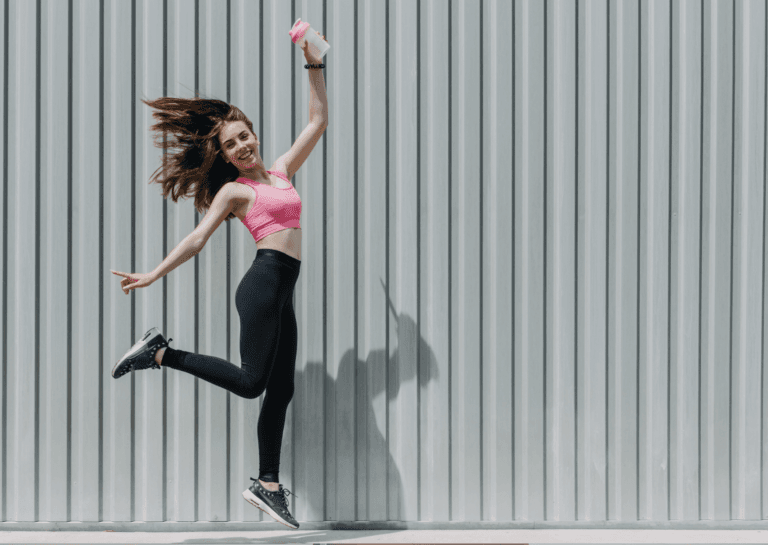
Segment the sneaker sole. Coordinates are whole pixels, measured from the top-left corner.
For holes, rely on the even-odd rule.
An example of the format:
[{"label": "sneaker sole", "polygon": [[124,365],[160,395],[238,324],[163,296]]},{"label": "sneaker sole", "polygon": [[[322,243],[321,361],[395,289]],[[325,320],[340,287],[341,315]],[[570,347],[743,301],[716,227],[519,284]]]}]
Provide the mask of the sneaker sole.
[{"label": "sneaker sole", "polygon": [[[132,367],[138,360],[138,358],[129,358],[123,360],[117,364],[113,367],[112,375],[115,380],[133,371]],[[124,369],[126,370],[120,373]]]},{"label": "sneaker sole", "polygon": [[298,529],[298,526],[294,526],[283,519],[267,505],[259,500],[248,488],[242,494],[245,500],[259,509],[269,515],[277,521],[286,526],[293,529]]},{"label": "sneaker sole", "polygon": [[[117,362],[113,368],[112,373],[113,378],[116,379],[130,372],[133,364],[137,361],[137,357],[158,334],[150,337],[151,329],[136,343],[140,345],[132,349],[127,353]],[[127,368],[126,371],[116,376],[116,373],[123,368]]]}]

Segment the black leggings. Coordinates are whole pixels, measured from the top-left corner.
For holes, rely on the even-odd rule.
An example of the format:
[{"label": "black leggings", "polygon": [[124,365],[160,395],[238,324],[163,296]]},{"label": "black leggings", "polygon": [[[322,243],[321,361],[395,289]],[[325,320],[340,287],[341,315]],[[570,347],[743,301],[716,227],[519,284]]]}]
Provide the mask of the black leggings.
[{"label": "black leggings", "polygon": [[278,475],[282,437],[287,409],[294,392],[294,377],[297,348],[297,326],[292,300],[294,288],[299,275],[301,261],[279,251],[271,249],[258,249],[253,263],[239,284],[235,294],[235,301],[241,324],[240,341],[241,368],[218,357],[192,353],[168,347],[163,355],[162,366],[184,371],[244,398],[253,399],[266,392],[257,428],[260,464],[259,479],[266,482],[279,482]]}]

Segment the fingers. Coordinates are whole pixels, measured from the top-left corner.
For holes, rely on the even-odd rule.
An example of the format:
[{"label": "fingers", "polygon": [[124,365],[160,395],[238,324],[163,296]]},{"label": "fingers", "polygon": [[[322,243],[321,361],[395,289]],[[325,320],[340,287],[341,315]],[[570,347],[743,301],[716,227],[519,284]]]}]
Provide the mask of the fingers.
[{"label": "fingers", "polygon": [[122,276],[129,281],[134,281],[132,280],[131,279],[131,275],[126,273],[111,270],[112,273],[119,276]]},{"label": "fingers", "polygon": [[[124,277],[121,281],[121,289],[125,290],[124,288],[129,284],[136,282],[137,280],[132,279],[130,274],[120,272],[112,270],[111,271],[112,273],[119,276],[123,276]],[[127,290],[126,293],[128,293]]]},{"label": "fingers", "polygon": [[132,289],[135,289],[135,283],[138,282],[138,279],[132,279],[130,274],[117,271],[113,270],[110,270],[113,274],[124,277],[121,281],[121,288],[125,294],[129,294]]}]

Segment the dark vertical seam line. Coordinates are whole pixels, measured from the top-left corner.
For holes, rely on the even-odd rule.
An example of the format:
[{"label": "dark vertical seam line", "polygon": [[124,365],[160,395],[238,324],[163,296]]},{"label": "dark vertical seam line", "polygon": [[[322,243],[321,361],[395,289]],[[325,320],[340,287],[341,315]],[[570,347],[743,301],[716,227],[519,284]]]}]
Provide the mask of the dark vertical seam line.
[{"label": "dark vertical seam line", "polygon": [[[323,242],[323,350],[323,359],[324,377],[329,376],[328,369],[328,326],[327,322],[328,310],[327,286],[328,282],[328,220],[327,205],[328,201],[327,159],[327,139],[323,138],[322,186],[323,190],[323,228],[322,232]],[[323,488],[326,498],[328,485],[327,472],[328,456],[327,452],[328,428],[330,418],[327,413],[324,418],[323,453]],[[322,19],[324,27],[326,19],[326,2],[323,0]],[[333,504],[336,511],[332,516],[336,516],[338,508],[335,494]],[[326,504],[324,508],[326,517],[329,516]],[[323,391],[324,399],[328,399],[327,392]],[[324,409],[328,404],[324,402]],[[334,484],[338,480],[334,478]],[[335,418],[335,414],[331,415]]]},{"label": "dark vertical seam line", "polygon": [[[386,302],[390,301],[389,292],[390,286],[389,263],[390,204],[389,199],[389,185],[386,185],[385,194],[385,264],[386,286],[385,297],[385,347],[387,365],[385,367],[385,383],[386,399],[390,399],[389,370],[391,364],[389,353],[390,344],[389,325],[389,310],[386,306]],[[390,42],[389,38],[390,28],[389,20],[390,16],[390,4],[388,0],[385,6],[385,76],[385,112],[390,112],[389,57]],[[385,114],[385,180],[389,180],[389,142],[390,116]],[[389,461],[386,461],[386,479],[385,483],[386,497],[386,520],[390,520],[390,491],[389,478],[391,469]],[[389,403],[385,408],[386,420],[386,441],[387,452],[390,452],[390,416]]]},{"label": "dark vertical seam line", "polygon": [[[421,344],[421,325],[422,321],[421,308],[421,184],[421,177],[417,174],[416,185],[416,215],[417,219],[416,226],[416,243],[417,247],[416,264],[417,290],[416,303],[417,307],[416,316],[417,341],[416,350],[416,369],[417,423],[417,484],[416,488],[417,520],[422,520],[421,513],[421,465],[422,455],[421,406],[422,360],[419,348]],[[417,90],[417,115],[416,119],[417,127],[417,143],[421,143],[421,117],[420,113],[421,95],[421,39],[421,2],[417,2],[416,7],[416,24],[417,30],[416,34]],[[416,148],[417,158],[417,173],[421,172],[421,146],[417,144]]]},{"label": "dark vertical seam line", "polygon": [[610,328],[609,324],[610,302],[610,199],[610,155],[611,101],[610,72],[611,60],[610,51],[611,40],[610,27],[611,23],[610,10],[610,2],[606,2],[607,13],[606,18],[606,111],[606,214],[605,218],[606,224],[605,242],[606,246],[605,278],[606,283],[605,288],[605,350],[605,413],[604,417],[605,435],[604,455],[605,459],[605,512],[604,516],[606,521],[609,520],[610,490],[609,486],[610,470],[609,445],[610,430],[609,423],[610,355]]},{"label": "dark vertical seam line", "polygon": [[547,17],[548,0],[544,1],[544,91],[543,95],[544,123],[544,158],[543,162],[544,176],[543,189],[544,193],[543,206],[544,210],[543,227],[544,234],[543,265],[544,269],[543,274],[543,359],[542,404],[543,424],[542,428],[543,440],[543,518],[547,521],[547,395],[547,286],[548,282],[547,271],[547,253],[548,249],[547,240],[548,232],[547,225],[548,221],[547,206],[548,191],[547,166],[547,139],[548,135],[547,126],[548,101],[547,88],[548,79],[547,74],[548,67],[547,58],[547,42],[548,38]]},{"label": "dark vertical seam line", "polygon": [[[370,438],[371,434],[369,430],[369,418],[367,416],[364,424],[365,435],[364,439],[365,457],[365,520],[371,520],[371,482],[372,472]],[[358,79],[357,73],[359,60],[358,55],[358,44],[359,36],[357,31],[359,23],[357,8],[357,3],[355,3],[355,45],[354,49],[355,57],[355,115],[359,106],[357,89]],[[371,406],[369,410],[373,413],[372,404],[372,393],[374,389],[370,388],[372,372],[368,371],[367,364],[364,369],[365,381],[363,389],[367,405]],[[370,19],[371,10],[367,7],[364,11],[363,20],[367,23]],[[356,116],[355,125],[355,142],[358,142],[359,133],[358,128],[358,121]],[[371,237],[369,229],[363,239],[363,244],[369,244]],[[359,47],[365,47],[370,56],[370,50],[366,39]],[[365,199],[371,199],[371,189],[365,189]],[[366,71],[362,81],[366,82],[370,77],[370,72]],[[367,137],[370,133],[370,126],[366,124],[364,133]],[[358,174],[358,155],[355,159],[356,163],[355,173]],[[370,102],[366,101],[364,108],[370,108]],[[365,308],[366,312],[370,314],[370,308]],[[369,260],[365,260],[365,265],[369,265]],[[355,148],[356,154],[359,148]],[[366,341],[370,337],[366,335]],[[366,221],[364,225],[369,225]]]},{"label": "dark vertical seam line", "polygon": [[[354,485],[355,497],[354,512],[357,520],[368,519],[360,516],[359,506],[360,494],[357,478],[359,474],[359,452],[360,440],[358,436],[360,420],[362,421],[364,430],[367,411],[360,410],[366,403],[365,384],[359,384],[359,376],[368,377],[364,372],[360,373],[359,357],[360,353],[359,328],[359,281],[360,281],[358,252],[360,247],[359,238],[359,210],[358,206],[359,198],[359,186],[355,182],[354,187],[353,221],[354,225],[353,237],[354,251],[354,329],[354,373],[355,395],[353,399],[353,409],[357,415],[354,430],[354,469],[355,481]],[[354,117],[353,124],[354,140],[353,153],[354,172],[356,180],[359,172],[359,136],[358,125],[359,121],[358,70],[358,4],[355,2],[353,9],[354,28],[353,33],[353,113]],[[366,464],[366,471],[370,470]],[[359,395],[362,399],[358,400]]]},{"label": "dark vertical seam line", "polygon": [[[672,108],[674,88],[674,75],[673,71],[674,55],[673,25],[674,19],[673,3],[669,3],[669,11],[669,96],[668,103],[669,121],[668,133],[669,137],[668,174],[668,235],[667,248],[668,252],[667,281],[667,408],[667,458],[666,462],[667,492],[667,520],[671,520],[671,450],[670,443],[671,437],[670,433],[671,423],[671,369],[672,363],[671,356],[672,289],[672,233],[673,229],[672,220],[672,172],[673,150],[672,146],[673,138],[673,121]],[[677,261],[676,273],[679,268],[679,259]],[[678,242],[680,237],[678,227]],[[679,189],[678,191],[678,203],[679,201]],[[678,367],[681,362],[677,361]]]},{"label": "dark vertical seam line", "polygon": [[[226,360],[231,362],[231,352],[230,348],[231,338],[231,262],[232,246],[231,223],[226,220],[226,285],[225,289],[226,297]],[[232,40],[231,21],[231,0],[227,0],[226,7],[226,90],[227,102],[231,104],[231,44]],[[226,474],[231,476],[231,407],[232,391],[226,390],[226,454]],[[232,520],[231,507],[231,479],[226,479],[227,500],[226,509],[228,520]]]},{"label": "dark vertical seam line", "polygon": [[[99,10],[99,113],[100,118],[99,131],[99,224],[99,320],[98,328],[99,348],[98,360],[100,370],[104,369],[104,252],[104,186],[105,182],[104,167],[104,157],[105,153],[104,144],[104,119],[105,115],[104,100],[104,72],[105,68],[104,55],[105,41],[104,24],[105,6],[100,3]],[[99,444],[98,484],[99,488],[97,509],[99,520],[103,520],[103,502],[104,476],[103,472],[104,458],[104,388],[103,373],[99,371],[99,407],[98,414]]]},{"label": "dark vertical seam line", "polygon": [[516,403],[515,390],[515,371],[516,367],[515,354],[516,339],[515,335],[516,283],[516,241],[514,229],[516,221],[516,182],[515,178],[516,170],[516,143],[515,139],[516,125],[516,39],[516,4],[512,3],[512,51],[511,55],[512,63],[511,77],[512,91],[512,116],[510,125],[512,129],[511,136],[512,143],[511,170],[513,177],[513,183],[511,188],[512,200],[511,206],[513,231],[511,239],[512,245],[511,251],[512,265],[512,284],[511,288],[512,303],[510,336],[512,340],[511,347],[512,370],[511,375],[511,396],[512,400],[510,404],[511,440],[511,487],[510,491],[511,505],[510,520],[516,520],[516,475],[515,471],[516,445],[515,407]]},{"label": "dark vertical seam line", "polygon": [[71,507],[72,489],[72,432],[72,293],[72,285],[73,281],[72,266],[73,229],[72,225],[73,181],[72,167],[73,147],[73,49],[74,34],[73,13],[73,0],[69,0],[68,7],[68,56],[67,61],[68,89],[67,104],[68,110],[67,135],[68,157],[67,170],[68,197],[67,216],[67,230],[68,234],[67,249],[67,388],[67,446],[66,455],[67,459],[66,500],[67,521],[72,519]]},{"label": "dark vertical seam line", "polygon": [[579,42],[579,0],[576,1],[574,57],[575,67],[575,131],[574,135],[575,157],[575,176],[574,199],[575,203],[574,234],[574,400],[573,404],[574,412],[573,418],[574,422],[574,521],[579,519],[578,491],[579,461],[578,451],[579,447],[578,406],[578,392],[579,346],[578,341],[579,335],[578,323],[579,259],[579,181],[578,177],[579,171],[579,149],[578,145],[579,125],[579,54],[578,50]]},{"label": "dark vertical seam line", "polygon": [[[197,471],[199,460],[199,399],[200,379],[195,376],[194,383],[194,464],[193,468],[194,478],[194,512],[195,520],[199,520],[200,507],[199,502],[199,476]],[[194,260],[194,351],[199,352],[199,261],[199,254],[195,254]],[[194,7],[194,81],[195,97],[199,92],[199,37],[200,13],[199,0],[195,0]],[[198,225],[198,210],[194,209],[194,224]]]},{"label": "dark vertical seam line", "polygon": [[700,185],[699,192],[699,259],[698,314],[699,318],[698,323],[698,415],[698,519],[701,520],[701,494],[702,488],[701,465],[702,456],[701,449],[701,426],[702,372],[702,292],[703,270],[704,266],[703,259],[703,210],[704,188],[703,180],[704,152],[704,93],[705,89],[704,76],[704,19],[705,11],[702,6],[700,20],[700,93],[699,160],[699,181]]},{"label": "dark vertical seam line", "polygon": [[[161,471],[162,477],[162,506],[163,520],[168,520],[168,488],[167,484],[168,460],[168,442],[167,438],[168,422],[168,382],[166,373],[161,373],[162,381],[162,398],[163,402],[162,417],[163,442],[162,449],[163,454]],[[168,9],[167,0],[163,0],[163,96],[168,96]],[[163,295],[162,306],[162,324],[163,330],[168,336],[168,295],[167,274],[163,277],[162,290]],[[163,235],[162,240],[164,257],[168,255],[167,245],[168,241],[168,203],[166,198],[163,198]],[[164,165],[167,150],[164,146],[161,159]],[[167,132],[163,137],[164,143],[167,142]]]},{"label": "dark vertical seam line", "polygon": [[729,351],[728,355],[729,363],[729,417],[728,421],[729,439],[728,446],[729,470],[728,475],[729,507],[729,518],[733,519],[733,458],[732,454],[733,444],[733,321],[733,314],[734,252],[733,246],[734,242],[734,199],[735,177],[734,173],[735,155],[735,104],[736,98],[735,91],[736,69],[736,24],[735,1],[732,10],[732,52],[731,123],[731,190],[730,261],[730,278],[729,287],[730,291],[729,304]]},{"label": "dark vertical seam line", "polygon": [[[3,228],[2,232],[3,246],[2,277],[3,281],[2,290],[2,390],[2,475],[3,491],[0,491],[0,515],[3,520],[7,520],[7,424],[8,417],[7,408],[7,378],[8,364],[7,351],[8,327],[7,312],[8,258],[8,166],[8,122],[3,124],[3,160],[2,164],[3,176]],[[3,118],[7,121],[9,106],[9,48],[10,44],[9,29],[9,2],[6,0],[4,4],[4,47],[3,70],[4,76],[3,93]]]},{"label": "dark vertical seam line", "polygon": [[[761,519],[764,515],[764,442],[765,436],[763,431],[764,427],[764,374],[765,356],[764,352],[765,340],[765,268],[766,264],[765,255],[765,238],[763,244],[762,267],[762,296],[763,304],[761,310],[761,356],[760,360],[761,364],[760,377],[761,392],[760,397],[761,401],[760,420],[760,507]],[[768,112],[768,79],[768,70],[764,70],[764,142],[763,146],[765,147],[768,136]],[[766,192],[765,188],[766,174],[766,154],[763,154],[763,177],[764,181],[763,190],[763,236],[765,237],[766,220]],[[764,31],[764,59],[768,59],[768,39]],[[768,31],[768,9],[764,9],[766,31]]]},{"label": "dark vertical seam line", "polygon": [[[484,161],[480,160],[479,165],[480,174],[479,207],[480,218],[479,225],[479,269],[478,273],[479,281],[479,340],[479,393],[479,455],[478,459],[479,471],[479,518],[483,521],[484,501],[483,473],[484,467],[483,460],[484,448],[483,450],[484,437],[483,428],[484,424],[483,381],[483,367],[484,363],[483,352],[483,332],[484,328],[483,313],[484,306],[483,301],[484,286],[483,275],[483,211],[484,201],[483,197]],[[479,23],[480,27],[479,42],[480,53],[479,58],[479,114],[479,134],[480,144],[479,149],[481,158],[483,157],[484,141],[483,136],[484,132],[483,115],[484,102],[483,97],[483,77],[484,73],[483,66],[483,2],[480,3]]]},{"label": "dark vertical seam line", "polygon": [[[448,55],[448,132],[448,203],[447,217],[448,229],[448,241],[447,245],[448,263],[447,269],[448,273],[448,288],[447,293],[448,311],[447,315],[448,321],[448,338],[452,338],[452,269],[452,216],[451,212],[452,204],[452,188],[453,184],[452,169],[452,83],[452,58],[453,40],[449,40],[447,45]],[[452,438],[452,402],[453,364],[452,352],[453,342],[449,340],[448,345],[448,435],[448,475],[452,476]],[[449,520],[453,520],[453,478],[448,478],[448,514]],[[453,0],[449,0],[448,19],[448,36],[452,36],[453,4]]]},{"label": "dark vertical seam line", "polygon": [[[34,421],[34,490],[39,491],[40,473],[39,439],[40,431],[40,303],[41,252],[40,248],[41,244],[41,177],[40,172],[41,150],[41,56],[41,29],[42,9],[40,0],[36,1],[36,11],[38,15],[36,19],[36,64],[36,98],[35,105],[36,109],[35,132],[36,143],[35,150],[35,267],[35,324],[34,339],[36,340],[34,349],[35,385],[34,404],[35,408]],[[39,520],[40,502],[40,495],[35,492],[33,509],[34,515],[34,520]]]},{"label": "dark vertical seam line", "polygon": [[[371,482],[372,478],[371,463],[371,441],[370,418],[366,418],[364,427],[365,431],[365,512],[366,520],[371,520],[372,516],[371,499]],[[367,40],[357,42],[360,38],[357,32],[359,21],[357,14],[357,4],[355,4],[355,71],[359,62],[357,55],[359,49],[365,48],[369,58],[370,56],[370,47]],[[373,413],[373,406],[372,399],[376,388],[371,387],[373,372],[369,371],[366,364],[365,369],[365,383],[364,390],[366,398],[366,404],[370,406],[369,410]],[[363,244],[370,244],[372,238],[370,224],[363,219],[363,224],[368,227],[366,236],[363,240]],[[363,7],[363,24],[369,23],[371,19],[371,12],[370,8]],[[366,122],[363,135],[367,137],[371,135],[370,125]],[[364,83],[370,81],[371,74],[366,70],[362,78]],[[364,108],[368,109],[372,106],[370,101],[364,100],[367,94],[363,92]],[[365,194],[369,203],[372,199],[372,189],[366,189]],[[368,287],[366,293],[370,301],[372,288]],[[355,141],[357,142],[358,135],[356,121],[355,126]],[[357,113],[357,95],[355,95],[355,113]],[[371,307],[366,307],[366,313],[371,314]],[[365,261],[365,265],[370,266],[370,258]],[[366,340],[370,340],[370,336],[366,335]],[[365,354],[367,360],[369,352]]]},{"label": "dark vertical seam line", "polygon": [[640,311],[641,279],[641,244],[642,240],[641,231],[641,205],[642,193],[641,189],[642,163],[642,46],[642,7],[638,1],[638,101],[637,105],[638,131],[638,158],[637,170],[638,174],[637,195],[637,258],[636,265],[637,269],[636,326],[636,381],[635,385],[636,403],[636,433],[635,454],[636,464],[635,468],[636,476],[636,520],[640,520],[640,352],[641,336],[640,331],[641,327],[640,323],[641,315]]},{"label": "dark vertical seam line", "polygon": [[[131,270],[135,270],[136,238],[135,232],[136,228],[136,158],[137,154],[136,145],[136,109],[135,105],[136,99],[136,51],[137,45],[136,0],[132,0],[131,33],[131,93],[132,97],[131,104],[131,229]],[[135,418],[135,375],[131,372],[131,396],[130,419],[131,424],[130,459],[130,481],[131,485],[130,496],[130,512],[131,520],[135,520],[136,483],[135,476]],[[136,314],[136,303],[135,298],[131,296],[131,320],[130,331],[131,339],[136,338],[135,332]]]}]

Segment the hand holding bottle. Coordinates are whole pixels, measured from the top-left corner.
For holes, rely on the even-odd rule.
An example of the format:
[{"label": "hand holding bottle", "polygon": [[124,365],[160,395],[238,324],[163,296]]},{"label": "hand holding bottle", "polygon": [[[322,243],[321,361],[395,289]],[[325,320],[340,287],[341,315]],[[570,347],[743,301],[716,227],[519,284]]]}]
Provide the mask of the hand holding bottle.
[{"label": "hand holding bottle", "polygon": [[325,40],[325,36],[321,35],[319,31],[314,30],[308,22],[302,22],[300,17],[294,24],[289,32],[292,42],[300,47],[304,53],[306,59],[309,64],[321,64],[323,56],[327,53],[330,48],[330,44]]},{"label": "hand holding bottle", "polygon": [[[314,52],[314,48],[310,48],[310,42],[305,39],[302,48],[306,59],[309,64],[320,64],[323,59]],[[324,35],[321,35],[322,39],[327,42]],[[317,31],[315,32],[319,35],[321,34]]]}]

